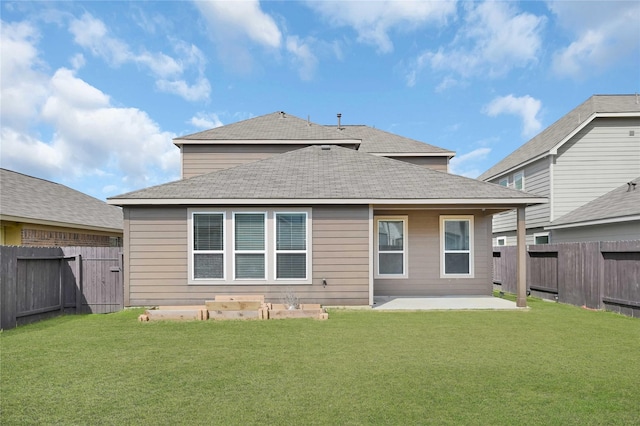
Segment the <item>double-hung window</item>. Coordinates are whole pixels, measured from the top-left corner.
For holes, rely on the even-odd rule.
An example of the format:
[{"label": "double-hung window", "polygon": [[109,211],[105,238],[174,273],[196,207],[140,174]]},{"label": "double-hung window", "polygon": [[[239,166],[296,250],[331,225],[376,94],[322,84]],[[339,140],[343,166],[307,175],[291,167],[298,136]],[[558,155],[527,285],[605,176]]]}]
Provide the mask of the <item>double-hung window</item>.
[{"label": "double-hung window", "polygon": [[266,275],[265,246],[265,213],[234,213],[234,275],[236,279],[265,279]]},{"label": "double-hung window", "polygon": [[406,230],[407,219],[406,216],[390,216],[376,218],[376,252],[377,261],[376,276],[394,278],[407,277],[406,256],[407,251]]},{"label": "double-hung window", "polygon": [[473,216],[441,216],[441,275],[444,277],[473,277]]},{"label": "double-hung window", "polygon": [[307,275],[307,214],[303,212],[296,212],[292,213],[275,213],[276,238],[275,243],[276,271],[276,279],[306,279]]},{"label": "double-hung window", "polygon": [[204,212],[202,213],[193,213],[193,236],[192,240],[193,244],[193,279],[224,279],[225,275],[224,261],[224,235],[225,213],[214,213]]},{"label": "double-hung window", "polygon": [[525,189],[524,184],[524,172],[519,172],[514,175],[514,188],[517,190],[523,190]]}]

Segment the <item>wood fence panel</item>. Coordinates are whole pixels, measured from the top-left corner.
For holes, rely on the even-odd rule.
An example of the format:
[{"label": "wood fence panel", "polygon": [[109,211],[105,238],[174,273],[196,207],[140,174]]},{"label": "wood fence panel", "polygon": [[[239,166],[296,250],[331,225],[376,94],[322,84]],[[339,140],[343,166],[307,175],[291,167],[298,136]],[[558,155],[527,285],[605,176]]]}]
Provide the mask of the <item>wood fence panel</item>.
[{"label": "wood fence panel", "polygon": [[640,241],[636,242],[603,243],[601,248],[604,261],[603,274],[603,288],[602,299],[607,310],[618,312],[629,316],[640,317]]},{"label": "wood fence panel", "polygon": [[[570,243],[528,246],[527,287],[535,296],[546,297],[553,294],[554,289],[557,289],[557,301],[578,306],[611,310],[640,318],[640,241],[628,241],[626,242],[604,242]],[[516,254],[515,247],[494,247],[494,277],[499,277],[504,291],[515,293],[515,276]],[[554,252],[558,254],[554,260]]]},{"label": "wood fence panel", "polygon": [[558,251],[556,246],[546,245],[540,245],[536,246],[531,246],[528,253],[527,262],[527,286],[533,294],[546,299],[555,299],[558,294]]},{"label": "wood fence panel", "polygon": [[16,282],[17,274],[15,273],[17,269],[17,247],[0,247],[0,330],[15,328],[17,324],[16,319]]},{"label": "wood fence panel", "polygon": [[115,312],[123,308],[122,269],[122,259],[121,248],[103,247],[99,248],[87,247],[44,248],[24,247],[0,247],[0,284],[0,329],[9,329],[21,324],[63,312],[75,312],[102,313]]}]

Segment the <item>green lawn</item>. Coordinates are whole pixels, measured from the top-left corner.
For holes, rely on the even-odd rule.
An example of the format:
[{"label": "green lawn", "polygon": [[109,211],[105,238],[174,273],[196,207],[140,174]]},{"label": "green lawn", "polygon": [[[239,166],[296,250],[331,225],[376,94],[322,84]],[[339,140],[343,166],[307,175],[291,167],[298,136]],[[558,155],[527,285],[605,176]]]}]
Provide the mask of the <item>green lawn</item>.
[{"label": "green lawn", "polygon": [[640,320],[530,299],[530,311],[407,312],[403,313],[333,310],[328,321],[305,320],[201,322],[137,322],[137,309],[106,315],[66,316],[0,333],[1,366],[1,425],[45,424],[84,425],[107,424],[263,424],[267,425],[348,424],[559,424],[640,424]]}]

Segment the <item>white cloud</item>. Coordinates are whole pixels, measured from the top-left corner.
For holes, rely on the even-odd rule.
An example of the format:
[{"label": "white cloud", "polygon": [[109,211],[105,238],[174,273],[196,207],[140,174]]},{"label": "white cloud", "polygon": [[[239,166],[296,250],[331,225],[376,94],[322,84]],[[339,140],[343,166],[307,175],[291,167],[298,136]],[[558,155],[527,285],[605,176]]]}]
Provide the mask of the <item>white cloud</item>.
[{"label": "white cloud", "polygon": [[[163,131],[145,112],[134,108],[113,107],[109,96],[76,76],[76,70],[60,68],[51,76],[42,71],[37,48],[37,34],[28,23],[2,24],[2,95],[0,156],[3,167],[56,180],[70,180],[95,176],[123,176],[122,181],[117,180],[111,185],[119,185],[120,192],[166,181],[166,175],[177,176],[179,169],[179,151],[172,145],[173,133]],[[51,129],[52,136],[46,139],[38,134],[43,129]]]},{"label": "white cloud", "polygon": [[312,52],[309,43],[314,41],[312,40],[307,42],[303,41],[297,36],[288,36],[286,42],[287,51],[293,55],[293,61],[298,67],[300,78],[303,80],[311,80],[317,67],[318,61],[317,57]]},{"label": "white cloud", "polygon": [[[449,46],[440,48],[436,51],[427,50],[417,57],[407,74],[407,82],[410,86],[415,84],[416,77],[426,66],[435,71],[451,72],[466,78],[479,75],[486,75],[493,78],[504,75],[514,68],[524,67],[537,62],[542,45],[541,32],[547,18],[524,12],[520,13],[508,2],[484,2],[482,3],[466,3],[464,10],[464,21],[455,37]],[[442,82],[441,87],[445,87],[446,83]]]},{"label": "white cloud", "polygon": [[484,113],[491,117],[495,117],[501,114],[507,114],[519,116],[523,121],[522,135],[529,137],[534,135],[540,130],[542,126],[538,117],[541,107],[541,101],[527,95],[520,97],[516,97],[511,94],[506,96],[496,98],[483,108]]},{"label": "white cloud", "polygon": [[281,46],[283,36],[273,18],[262,10],[257,0],[239,1],[206,1],[194,0],[194,4],[206,21],[209,33],[216,46],[220,59],[240,72],[248,73],[253,68],[253,62],[250,44],[255,43],[269,50],[277,51]]},{"label": "white cloud", "polygon": [[193,117],[189,121],[192,125],[198,128],[205,129],[210,129],[222,126],[224,125],[216,113],[211,113],[207,114],[203,112],[199,112]]},{"label": "white cloud", "polygon": [[20,130],[25,129],[36,114],[47,93],[46,85],[47,77],[41,68],[44,68],[35,46],[40,36],[38,32],[32,25],[23,22],[13,23],[1,22],[0,29],[0,90],[0,116],[2,127],[11,126]]},{"label": "white cloud", "polygon": [[[197,47],[181,41],[174,41],[174,49],[179,56],[178,60],[162,52],[149,52],[143,49],[138,53],[133,52],[128,44],[110,35],[106,25],[100,20],[87,13],[79,19],[72,19],[68,29],[74,36],[74,41],[82,47],[88,50],[94,55],[100,57],[113,67],[117,67],[127,63],[134,63],[148,69],[156,79],[156,86],[160,91],[178,95],[189,101],[208,100],[211,90],[211,85],[204,75],[204,70],[206,61],[205,57]],[[197,76],[193,84],[188,83],[183,77],[190,68],[194,68]]]},{"label": "white cloud", "polygon": [[611,64],[616,62],[627,56],[634,56],[637,64],[640,46],[640,3],[636,2],[617,1],[603,2],[563,2],[549,2],[549,8],[556,15],[559,25],[576,36],[575,40],[568,45],[556,51],[553,56],[553,69],[559,75],[577,78],[583,78],[595,72],[601,72]]},{"label": "white cloud", "polygon": [[357,33],[359,42],[375,45],[380,53],[387,53],[393,51],[393,44],[389,35],[390,31],[410,31],[428,23],[442,24],[446,22],[448,18],[455,14],[456,8],[456,1],[397,1],[385,0],[383,1],[346,1],[342,2],[328,1],[308,1],[307,5],[327,19],[332,25],[352,27]]},{"label": "white cloud", "polygon": [[478,163],[487,158],[491,151],[491,148],[482,147],[462,155],[453,157],[450,161],[450,173],[468,177],[475,178],[481,174],[480,170],[477,163]]}]

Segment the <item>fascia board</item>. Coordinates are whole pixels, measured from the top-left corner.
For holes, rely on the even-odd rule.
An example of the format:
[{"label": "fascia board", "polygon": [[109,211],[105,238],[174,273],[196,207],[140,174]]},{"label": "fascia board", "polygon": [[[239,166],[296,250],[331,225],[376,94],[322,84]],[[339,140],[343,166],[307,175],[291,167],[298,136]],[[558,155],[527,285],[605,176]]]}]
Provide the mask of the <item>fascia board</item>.
[{"label": "fascia board", "polygon": [[544,204],[549,201],[545,198],[530,197],[532,198],[504,199],[391,199],[187,199],[107,199],[108,204],[121,206],[130,205],[246,205],[333,205],[337,204],[350,205],[360,205],[364,204],[383,205],[454,205],[491,206],[510,207],[514,208],[526,205]]}]

